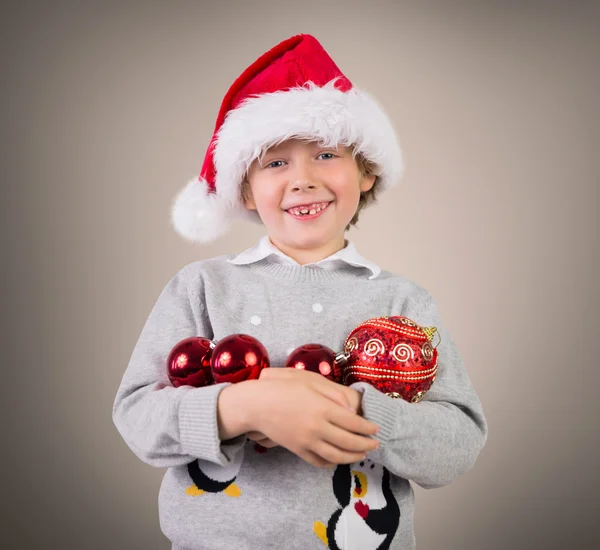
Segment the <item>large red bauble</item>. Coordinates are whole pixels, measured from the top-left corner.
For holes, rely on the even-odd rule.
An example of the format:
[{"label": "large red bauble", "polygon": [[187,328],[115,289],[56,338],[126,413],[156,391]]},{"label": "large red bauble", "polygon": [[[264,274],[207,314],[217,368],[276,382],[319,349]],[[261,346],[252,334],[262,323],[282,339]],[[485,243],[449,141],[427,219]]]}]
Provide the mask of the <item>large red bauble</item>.
[{"label": "large red bauble", "polygon": [[350,333],[344,345],[344,353],[348,358],[344,370],[344,384],[349,385],[356,382],[367,382],[392,398],[401,398],[409,402],[419,402],[432,385],[437,371],[438,353],[431,343],[432,335],[438,330],[434,327],[421,327],[410,319],[400,316],[373,318],[361,324]]},{"label": "large red bauble", "polygon": [[301,370],[306,370],[320,374],[332,381],[339,383],[342,381],[340,366],[336,360],[336,355],[334,351],[324,345],[318,344],[307,344],[297,348],[293,351],[289,355],[285,365],[286,368],[295,368]]},{"label": "large red bauble", "polygon": [[211,370],[215,383],[229,382],[234,383],[249,379],[255,379],[259,378],[261,370],[270,366],[269,358],[266,348],[254,337],[243,334],[234,334],[221,339],[213,350],[211,362]]},{"label": "large red bauble", "polygon": [[210,365],[210,361],[212,350],[214,346],[213,342],[208,339],[200,337],[191,337],[182,340],[174,346],[169,355],[167,361],[167,371],[168,377],[174,387],[186,385],[197,387],[207,386],[212,384],[212,375]]}]

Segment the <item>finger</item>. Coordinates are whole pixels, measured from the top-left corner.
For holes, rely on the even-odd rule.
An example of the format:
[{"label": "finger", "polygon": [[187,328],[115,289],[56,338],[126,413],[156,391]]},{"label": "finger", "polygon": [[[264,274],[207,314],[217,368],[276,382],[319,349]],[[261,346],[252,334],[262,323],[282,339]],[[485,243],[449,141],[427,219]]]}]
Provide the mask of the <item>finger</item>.
[{"label": "finger", "polygon": [[253,432],[249,432],[245,435],[251,440],[254,441],[258,441],[262,439],[267,439],[265,435],[261,433],[256,431],[251,431]]},{"label": "finger", "polygon": [[342,395],[335,391],[319,391],[320,395],[328,399],[334,403],[350,411],[354,412],[354,410],[351,406],[348,400]]},{"label": "finger", "polygon": [[328,419],[330,422],[338,427],[350,432],[369,436],[377,433],[379,429],[378,425],[369,421],[355,413],[341,407],[333,407],[327,411]]},{"label": "finger", "polygon": [[260,372],[259,379],[267,379],[271,377],[272,373],[275,369],[271,368],[265,368]]},{"label": "finger", "polygon": [[256,441],[256,442],[263,447],[268,448],[273,448],[278,446],[278,444],[267,438]]},{"label": "finger", "polygon": [[316,467],[321,468],[331,468],[335,466],[335,464],[329,462],[318,455],[310,451],[304,451],[298,455],[298,456],[310,464]]},{"label": "finger", "polygon": [[321,380],[313,380],[313,388],[321,395],[329,399],[342,407],[353,410],[351,406],[351,402],[349,399],[344,387],[334,382],[328,380],[321,375],[317,375]]},{"label": "finger", "polygon": [[332,424],[330,424],[325,430],[323,434],[323,440],[332,445],[344,451],[350,452],[363,453],[373,451],[379,447],[379,443],[374,439],[353,433],[340,428]]},{"label": "finger", "polygon": [[246,437],[251,440],[266,448],[272,448],[279,445],[274,442],[262,433],[255,431],[246,433]]},{"label": "finger", "polygon": [[288,378],[293,375],[292,372],[298,369],[285,368],[281,367],[272,367],[262,369],[260,375],[259,379],[275,379]]},{"label": "finger", "polygon": [[349,464],[363,460],[367,457],[364,452],[350,452],[342,450],[324,441],[320,441],[310,450],[323,460],[329,463],[336,464]]}]

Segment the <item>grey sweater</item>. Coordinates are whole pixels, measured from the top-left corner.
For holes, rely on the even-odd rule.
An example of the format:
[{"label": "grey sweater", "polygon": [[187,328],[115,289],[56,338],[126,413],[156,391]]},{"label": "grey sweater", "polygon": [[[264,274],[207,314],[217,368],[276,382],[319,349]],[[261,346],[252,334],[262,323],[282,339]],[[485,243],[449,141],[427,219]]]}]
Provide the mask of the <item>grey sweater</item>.
[{"label": "grey sweater", "polygon": [[[480,403],[453,340],[441,322],[435,302],[427,291],[408,279],[385,271],[370,281],[370,270],[349,265],[331,270],[273,263],[267,259],[248,265],[232,265],[226,255],[185,265],[164,287],[143,328],[117,392],[113,410],[113,421],[128,446],[145,463],[166,469],[158,496],[160,527],[175,548],[206,549],[375,550],[416,548],[413,525],[414,497],[409,480],[425,488],[443,487],[472,468],[487,439],[487,424]],[[174,345],[188,336],[204,336],[217,341],[233,333],[248,333],[261,341],[268,350],[272,367],[284,366],[289,351],[302,344],[320,343],[340,352],[347,334],[365,319],[387,315],[403,315],[423,326],[436,326],[441,336],[437,377],[420,404],[389,398],[366,383],[351,386],[363,393],[363,416],[381,426],[377,436],[381,447],[359,463],[328,469],[315,468],[284,448],[276,447],[265,452],[243,436],[227,441],[219,441],[216,412],[217,398],[226,383],[202,388],[171,387],[166,374],[166,358]]]}]

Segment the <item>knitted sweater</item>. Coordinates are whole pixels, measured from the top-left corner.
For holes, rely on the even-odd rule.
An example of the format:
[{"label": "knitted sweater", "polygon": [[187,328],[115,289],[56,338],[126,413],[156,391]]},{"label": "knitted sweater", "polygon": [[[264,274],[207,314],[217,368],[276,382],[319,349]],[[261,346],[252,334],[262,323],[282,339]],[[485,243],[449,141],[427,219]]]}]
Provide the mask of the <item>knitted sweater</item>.
[{"label": "knitted sweater", "polygon": [[[232,265],[230,255],[186,264],[163,288],[143,328],[117,392],[112,418],[124,441],[143,462],[166,470],[158,496],[160,527],[175,548],[204,549],[375,550],[415,548],[414,525],[414,496],[410,481],[427,488],[444,486],[472,468],[487,438],[487,425],[483,410],[454,342],[442,323],[434,300],[426,290],[404,277],[384,271],[373,280],[369,269],[348,265],[331,270],[270,262],[267,258],[248,265]],[[441,337],[436,380],[421,402],[415,404],[388,397],[368,384],[358,383],[351,386],[362,393],[363,416],[381,427],[375,437],[381,445],[363,461],[330,469],[315,468],[281,446],[264,451],[243,436],[220,442],[217,421],[217,397],[227,383],[200,388],[170,386],[165,365],[170,350],[182,339],[200,335],[217,341],[233,333],[246,333],[258,339],[268,350],[272,367],[283,367],[290,350],[307,343],[320,343],[338,352],[350,331],[368,318],[401,314],[424,326],[436,326]]]}]

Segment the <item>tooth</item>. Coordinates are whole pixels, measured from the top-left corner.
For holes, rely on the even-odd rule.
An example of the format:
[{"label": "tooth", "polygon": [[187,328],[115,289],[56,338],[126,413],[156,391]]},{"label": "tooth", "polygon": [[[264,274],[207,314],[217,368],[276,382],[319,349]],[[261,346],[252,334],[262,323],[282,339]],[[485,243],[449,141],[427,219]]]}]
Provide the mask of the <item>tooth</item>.
[{"label": "tooth", "polygon": [[308,212],[312,215],[314,215],[316,212],[317,211],[313,209]]},{"label": "tooth", "polygon": [[300,212],[304,214],[308,213],[310,211],[307,209],[302,209]]}]

